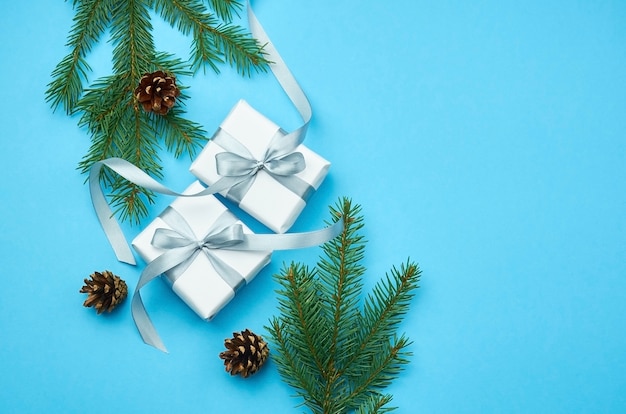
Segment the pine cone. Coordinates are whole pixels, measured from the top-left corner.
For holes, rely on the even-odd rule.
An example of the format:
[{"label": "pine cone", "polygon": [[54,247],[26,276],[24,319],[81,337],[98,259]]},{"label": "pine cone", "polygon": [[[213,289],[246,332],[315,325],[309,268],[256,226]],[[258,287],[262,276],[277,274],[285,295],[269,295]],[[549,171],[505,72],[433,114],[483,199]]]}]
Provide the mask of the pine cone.
[{"label": "pine cone", "polygon": [[127,295],[127,286],[124,280],[109,271],[105,271],[101,273],[99,272],[90,275],[91,279],[84,279],[85,285],[81,288],[80,293],[87,293],[88,297],[82,305],[86,307],[94,307],[99,315],[104,311],[110,312],[118,305],[126,299]]},{"label": "pine cone", "polygon": [[174,106],[176,99],[180,94],[180,91],[176,85],[175,77],[167,75],[164,71],[157,71],[152,73],[147,73],[142,76],[139,86],[135,90],[135,95],[139,103],[141,103],[145,111],[150,112],[154,112],[160,115],[165,115]]},{"label": "pine cone", "polygon": [[226,351],[220,353],[220,358],[224,360],[225,369],[232,375],[240,374],[245,378],[257,372],[266,360],[269,353],[269,349],[262,337],[257,335],[247,329],[239,333],[234,332],[232,339],[225,339]]}]

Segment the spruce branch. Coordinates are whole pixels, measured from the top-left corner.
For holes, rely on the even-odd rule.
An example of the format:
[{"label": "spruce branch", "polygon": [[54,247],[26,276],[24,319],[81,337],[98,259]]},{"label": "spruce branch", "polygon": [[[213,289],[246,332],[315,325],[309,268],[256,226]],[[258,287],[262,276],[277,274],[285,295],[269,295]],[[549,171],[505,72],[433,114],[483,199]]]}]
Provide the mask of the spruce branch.
[{"label": "spruce branch", "polygon": [[183,117],[184,112],[177,108],[173,108],[166,116],[158,117],[156,120],[157,134],[162,136],[167,150],[173,153],[177,158],[186,153],[191,157],[195,150],[205,141],[204,130],[197,124]]},{"label": "spruce branch", "polygon": [[211,7],[217,14],[221,19],[227,22],[231,22],[235,14],[238,16],[243,7],[242,3],[236,0],[208,0]]},{"label": "spruce branch", "polygon": [[392,400],[392,396],[388,394],[373,394],[368,396],[366,400],[360,405],[356,411],[356,414],[382,414],[387,413],[393,411],[396,407],[385,407]]},{"label": "spruce branch", "polygon": [[[327,333],[327,318],[324,318],[323,302],[319,299],[319,286],[315,277],[315,273],[310,271],[307,267],[293,263],[285,272],[285,279],[280,283],[283,289],[281,293],[290,301],[279,301],[284,316],[283,321],[289,324],[296,324],[301,327],[301,334],[292,345],[307,349],[307,354],[301,358],[300,363],[314,372],[325,373],[329,358],[327,352],[328,348],[315,346],[319,344],[329,345]],[[291,306],[292,301],[296,306]]]},{"label": "spruce branch", "polygon": [[393,333],[402,320],[402,316],[408,312],[411,300],[421,272],[416,264],[407,261],[399,270],[393,266],[390,274],[376,284],[365,300],[361,319],[364,329],[358,331],[355,346],[356,351],[345,361],[344,368],[341,373],[349,377],[357,378],[363,376],[363,367],[366,371],[370,367],[357,363],[358,355],[373,344],[381,343],[389,338],[390,333]]},{"label": "spruce branch", "polygon": [[[76,12],[67,43],[70,52],[58,64],[52,73],[45,97],[53,109],[63,107],[68,114],[80,113],[79,126],[86,129],[91,139],[91,146],[77,167],[85,174],[94,163],[110,157],[121,157],[133,163],[154,177],[161,178],[163,173],[159,154],[162,146],[176,157],[186,153],[191,157],[206,140],[206,133],[199,124],[185,117],[184,104],[188,98],[179,77],[191,76],[201,67],[208,65],[218,72],[220,64],[227,63],[243,75],[249,75],[253,71],[266,71],[268,63],[262,46],[243,29],[233,24],[232,19],[243,7],[237,0],[73,0],[72,4]],[[110,198],[116,212],[122,220],[137,222],[148,213],[147,205],[154,201],[154,194],[129,182],[105,168],[100,178],[111,190]],[[144,74],[162,71],[177,79],[180,92],[175,107],[163,114],[147,113],[137,101],[135,90]],[[151,19],[151,10],[185,35],[191,35],[191,57],[187,62],[155,49]],[[87,55],[108,29],[113,47],[112,60],[112,74],[95,80],[91,85],[86,86],[91,69],[87,61]]]},{"label": "spruce branch", "polygon": [[362,288],[361,278],[365,270],[360,263],[364,253],[364,239],[358,232],[363,228],[363,219],[360,215],[361,210],[360,206],[352,206],[347,203],[341,205],[342,210],[338,210],[331,207],[331,215],[336,221],[341,217],[346,217],[346,227],[340,236],[322,246],[324,254],[318,264],[320,278],[331,293],[327,301],[327,305],[331,313],[332,323],[331,347],[330,351],[335,361],[341,361],[344,355],[343,348],[352,347],[354,338],[354,327],[350,325],[358,316],[358,305]]},{"label": "spruce branch", "polygon": [[397,377],[402,370],[402,366],[409,363],[410,352],[404,350],[410,345],[410,341],[404,336],[390,341],[385,339],[380,346],[373,345],[371,349],[371,355],[368,366],[361,365],[365,368],[359,377],[352,378],[353,387],[347,394],[342,394],[339,398],[345,406],[351,407],[361,405],[366,398],[373,393],[390,385],[393,379]]},{"label": "spruce branch", "polygon": [[125,0],[117,3],[112,12],[112,23],[111,41],[114,46],[112,63],[114,73],[126,73],[129,79],[134,81],[139,79],[143,73],[147,72],[152,64],[156,53],[152,32],[152,27],[148,8],[145,0]]},{"label": "spruce branch", "polygon": [[320,391],[317,387],[317,380],[315,376],[308,366],[303,365],[297,357],[296,350],[285,335],[288,328],[286,323],[275,317],[270,323],[270,330],[274,338],[277,347],[273,350],[284,357],[276,360],[280,372],[289,372],[289,376],[282,376],[286,383],[296,389],[296,392],[299,397],[303,398],[307,406],[316,407],[322,406],[323,402]]},{"label": "spruce branch", "polygon": [[[241,27],[231,23],[232,14],[242,8],[240,3],[233,1],[223,1],[214,0],[210,2],[217,14],[209,13],[204,5],[196,0],[154,0],[155,9],[165,21],[186,35],[191,34],[193,36],[191,66],[195,72],[207,66],[219,74],[219,65],[225,62],[234,67],[240,74],[250,76],[252,71],[266,71],[269,63],[263,51],[263,47],[246,31]],[[219,20],[218,16],[223,18],[223,23]]]},{"label": "spruce branch", "polygon": [[274,342],[274,360],[284,381],[296,390],[296,394],[313,413],[384,413],[393,410],[388,404],[392,395],[381,393],[401,372],[404,366],[409,363],[411,341],[404,335],[397,332],[403,316],[407,313],[420,277],[419,267],[409,260],[398,268],[394,267],[384,278],[377,282],[365,299],[361,299],[365,269],[360,262],[363,258],[365,242],[360,232],[364,225],[360,206],[352,204],[351,200],[343,198],[330,211],[333,223],[343,217],[344,225],[343,233],[322,246],[323,253],[314,269],[294,262],[274,277],[278,284],[278,315],[271,318],[267,328]]},{"label": "spruce branch", "polygon": [[[250,76],[253,70],[266,70],[267,66],[270,62],[265,58],[263,50],[263,45],[259,45],[257,41],[248,34],[245,30],[238,26],[230,24],[222,24],[214,28],[210,28],[202,33],[209,36],[210,42],[227,63],[235,67],[241,75]],[[198,67],[199,62],[194,66]]]},{"label": "spruce branch", "polygon": [[109,22],[111,10],[111,0],[77,0],[73,2],[76,9],[76,13],[66,46],[71,48],[70,53],[62,59],[52,73],[53,80],[48,85],[46,99],[54,109],[62,106],[68,114],[72,113],[83,91],[83,84],[87,79],[91,69],[85,58],[93,46],[104,32]]}]

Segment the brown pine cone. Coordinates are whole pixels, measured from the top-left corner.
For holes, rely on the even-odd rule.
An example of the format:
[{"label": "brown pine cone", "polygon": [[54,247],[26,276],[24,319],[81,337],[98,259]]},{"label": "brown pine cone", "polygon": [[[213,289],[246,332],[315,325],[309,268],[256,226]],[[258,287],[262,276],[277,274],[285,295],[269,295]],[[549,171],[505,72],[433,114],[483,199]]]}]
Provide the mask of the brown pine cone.
[{"label": "brown pine cone", "polygon": [[127,286],[124,280],[109,271],[105,271],[101,273],[99,272],[90,275],[91,279],[84,279],[85,285],[81,288],[80,293],[87,293],[88,297],[82,305],[86,307],[94,307],[99,315],[104,311],[110,312],[119,304],[124,301],[127,296]]},{"label": "brown pine cone", "polygon": [[225,340],[226,351],[220,353],[220,358],[224,360],[225,369],[232,375],[240,374],[245,378],[257,372],[266,360],[269,354],[269,348],[263,338],[247,329],[239,333],[233,332],[233,338]]},{"label": "brown pine cone", "polygon": [[140,83],[134,92],[137,99],[145,111],[150,112],[154,112],[160,115],[165,115],[174,106],[176,99],[180,94],[180,91],[176,85],[175,77],[169,75],[162,71],[156,71],[156,72],[144,74],[140,80]]}]

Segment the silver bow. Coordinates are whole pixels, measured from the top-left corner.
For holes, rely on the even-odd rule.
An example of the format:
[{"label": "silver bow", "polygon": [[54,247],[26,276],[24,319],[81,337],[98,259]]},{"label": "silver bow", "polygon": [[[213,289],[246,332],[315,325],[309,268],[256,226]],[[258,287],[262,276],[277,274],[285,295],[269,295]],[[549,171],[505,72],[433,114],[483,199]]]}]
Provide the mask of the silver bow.
[{"label": "silver bow", "polygon": [[258,173],[264,171],[281,184],[301,198],[306,200],[314,190],[312,186],[295,175],[306,168],[306,163],[302,153],[295,150],[301,144],[305,135],[301,133],[293,133],[287,134],[280,129],[271,140],[262,158],[257,160],[247,148],[224,130],[220,128],[212,138],[213,142],[223,148],[226,151],[216,154],[216,171],[222,178],[212,185],[211,188],[221,188],[225,185],[228,189],[226,197],[239,204],[255,180]]}]

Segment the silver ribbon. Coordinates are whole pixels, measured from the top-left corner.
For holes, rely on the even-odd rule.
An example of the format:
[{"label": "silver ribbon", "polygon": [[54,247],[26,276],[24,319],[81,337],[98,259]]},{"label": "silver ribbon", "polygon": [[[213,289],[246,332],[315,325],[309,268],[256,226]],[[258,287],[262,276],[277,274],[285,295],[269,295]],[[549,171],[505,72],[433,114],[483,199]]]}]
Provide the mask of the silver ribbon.
[{"label": "silver ribbon", "polygon": [[236,292],[246,283],[245,278],[229,265],[214,254],[215,249],[246,251],[263,251],[297,249],[321,244],[339,234],[344,227],[341,220],[331,226],[321,230],[303,233],[281,234],[244,234],[242,225],[235,222],[230,214],[221,214],[203,237],[197,238],[190,226],[175,209],[168,207],[160,216],[171,229],[161,228],[156,230],[152,240],[153,246],[167,250],[148,264],[141,275],[132,299],[131,310],[135,324],[144,342],[162,351],[167,352],[166,348],[146,311],[140,292],[143,287],[158,276],[166,272],[173,282],[184,272],[200,253],[204,253],[220,277]]}]

